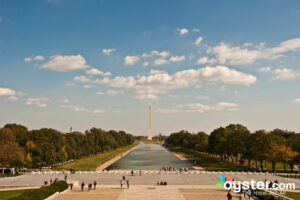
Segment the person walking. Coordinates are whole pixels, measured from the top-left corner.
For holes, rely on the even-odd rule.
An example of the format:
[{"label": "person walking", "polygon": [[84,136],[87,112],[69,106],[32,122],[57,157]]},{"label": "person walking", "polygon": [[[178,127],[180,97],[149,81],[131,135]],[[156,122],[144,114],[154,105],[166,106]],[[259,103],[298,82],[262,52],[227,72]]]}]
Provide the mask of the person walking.
[{"label": "person walking", "polygon": [[68,174],[65,174],[64,179],[66,181],[68,176],[66,175]]},{"label": "person walking", "polygon": [[47,185],[47,180],[45,179],[44,181],[44,185]]},{"label": "person walking", "polygon": [[129,189],[129,180],[127,179],[126,181],[127,185],[127,189]]},{"label": "person walking", "polygon": [[122,189],[123,184],[123,180],[121,178],[120,185]]},{"label": "person walking", "polygon": [[139,174],[141,177],[142,173],[141,170],[139,170]]},{"label": "person walking", "polygon": [[84,190],[85,183],[83,182],[81,183],[81,187],[82,193]]},{"label": "person walking", "polygon": [[93,184],[94,186],[94,190],[96,190],[96,186],[97,184],[96,179]]},{"label": "person walking", "polygon": [[89,192],[92,188],[92,183],[88,184],[88,190]]},{"label": "person walking", "polygon": [[230,200],[232,200],[232,196],[230,192],[228,191],[227,195],[227,199]]},{"label": "person walking", "polygon": [[72,191],[73,185],[73,183],[70,183],[70,188]]},{"label": "person walking", "polygon": [[53,181],[51,177],[50,182],[51,185]]},{"label": "person walking", "polygon": [[125,178],[126,179],[124,175],[123,176],[122,178],[125,182]]}]

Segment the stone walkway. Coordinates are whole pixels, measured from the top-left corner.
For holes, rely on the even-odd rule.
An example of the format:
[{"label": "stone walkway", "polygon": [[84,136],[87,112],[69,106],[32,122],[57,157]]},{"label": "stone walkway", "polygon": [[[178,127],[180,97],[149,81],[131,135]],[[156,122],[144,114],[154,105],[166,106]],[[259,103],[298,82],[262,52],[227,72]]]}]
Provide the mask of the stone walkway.
[{"label": "stone walkway", "polygon": [[[226,199],[226,192],[222,189],[218,189],[207,186],[198,187],[177,186],[133,186],[128,189],[124,189],[116,188],[115,186],[104,186],[104,188],[98,188],[95,190],[81,192],[79,188],[73,189],[75,190],[65,192],[55,197],[53,200],[101,200],[163,200],[222,200]],[[234,194],[233,196],[233,200],[238,199],[238,195]],[[107,187],[112,187],[108,189]]]}]

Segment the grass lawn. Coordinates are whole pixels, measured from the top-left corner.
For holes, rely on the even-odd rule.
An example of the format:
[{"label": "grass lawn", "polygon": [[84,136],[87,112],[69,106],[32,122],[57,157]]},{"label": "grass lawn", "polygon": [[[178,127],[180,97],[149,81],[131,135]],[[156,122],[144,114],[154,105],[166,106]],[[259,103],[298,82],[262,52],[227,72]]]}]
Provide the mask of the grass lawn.
[{"label": "grass lawn", "polygon": [[6,200],[11,198],[16,197],[20,195],[26,191],[32,191],[36,189],[30,189],[28,190],[16,190],[4,191],[0,191],[0,200]]},{"label": "grass lawn", "polygon": [[284,195],[295,200],[300,200],[300,193],[292,192],[286,192],[286,195]]},{"label": "grass lawn", "polygon": [[135,146],[136,145],[131,145],[127,146],[118,148],[115,150],[103,153],[99,153],[99,154],[93,156],[80,159],[74,161],[66,164],[55,167],[52,169],[58,170],[62,170],[64,169],[69,170],[71,169],[84,171],[87,170],[94,170],[99,166],[104,163],[118,155],[126,151]]},{"label": "grass lawn", "polygon": [[168,146],[170,145],[165,145],[169,150],[180,154],[184,156],[186,158],[193,163],[196,161],[197,161],[198,165],[209,171],[240,171],[244,170],[244,166],[236,166],[235,164],[227,163],[229,162],[224,162],[217,158],[213,158],[198,152],[196,152],[189,150],[183,150],[178,147]]}]

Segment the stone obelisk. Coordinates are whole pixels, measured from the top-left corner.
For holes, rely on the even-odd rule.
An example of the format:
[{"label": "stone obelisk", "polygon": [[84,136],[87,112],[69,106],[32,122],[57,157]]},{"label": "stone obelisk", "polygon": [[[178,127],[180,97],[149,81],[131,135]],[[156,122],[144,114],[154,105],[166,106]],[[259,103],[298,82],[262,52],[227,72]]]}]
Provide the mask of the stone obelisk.
[{"label": "stone obelisk", "polygon": [[152,128],[151,113],[151,104],[149,104],[149,120],[148,135],[148,140],[152,140]]}]

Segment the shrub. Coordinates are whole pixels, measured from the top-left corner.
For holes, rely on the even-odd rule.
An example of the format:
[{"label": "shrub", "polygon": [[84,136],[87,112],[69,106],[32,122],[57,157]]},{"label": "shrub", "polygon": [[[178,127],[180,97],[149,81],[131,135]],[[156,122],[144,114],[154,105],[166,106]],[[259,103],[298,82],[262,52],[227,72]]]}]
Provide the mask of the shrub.
[{"label": "shrub", "polygon": [[57,192],[61,192],[68,188],[68,184],[64,181],[58,181],[48,186],[44,186],[37,190],[31,191],[27,191],[21,194],[20,196],[9,199],[10,200],[42,200],[48,197]]}]

